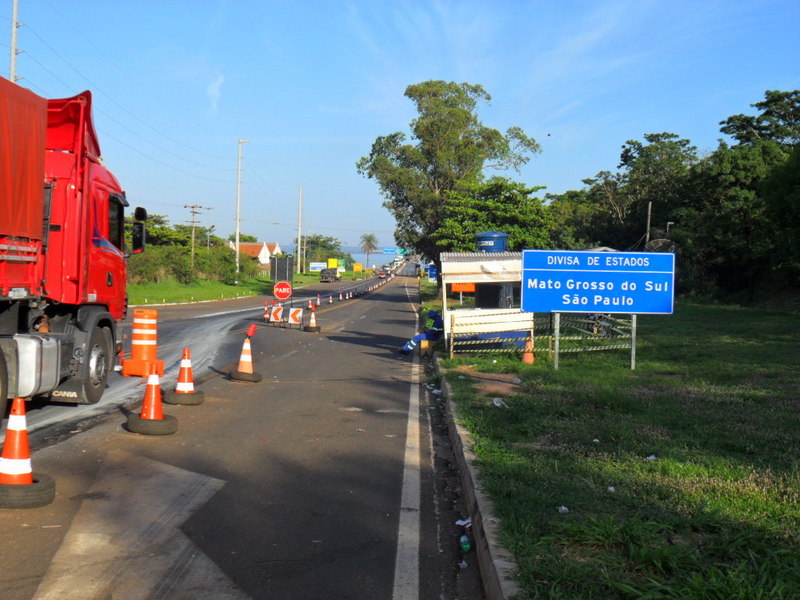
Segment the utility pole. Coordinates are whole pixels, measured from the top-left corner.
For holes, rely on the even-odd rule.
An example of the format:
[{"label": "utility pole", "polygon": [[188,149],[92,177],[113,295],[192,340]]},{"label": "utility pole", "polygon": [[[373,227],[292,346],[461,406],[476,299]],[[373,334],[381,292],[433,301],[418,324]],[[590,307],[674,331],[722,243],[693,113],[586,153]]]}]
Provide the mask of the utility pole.
[{"label": "utility pole", "polygon": [[235,284],[238,285],[238,278],[240,271],[240,213],[241,191],[242,150],[242,145],[250,141],[246,139],[240,139],[237,141],[238,145],[238,157],[237,176],[236,199],[236,217],[235,240],[236,271]]},{"label": "utility pole", "polygon": [[195,216],[198,215],[204,210],[210,210],[214,207],[206,207],[195,204],[193,205],[184,205],[184,208],[189,208],[193,219],[187,222],[191,225],[191,264],[192,270],[194,270],[195,262],[195,230],[196,226],[199,222]]},{"label": "utility pole", "polygon": [[16,70],[16,57],[18,53],[17,48],[17,30],[20,25],[18,22],[18,0],[13,0],[12,16],[11,23],[11,45],[10,58],[9,79],[12,83],[17,81]]},{"label": "utility pole", "polygon": [[300,186],[298,196],[298,227],[296,251],[296,270],[297,274],[301,274],[302,252],[302,247],[301,243],[302,239],[301,235],[302,217],[302,186]]}]

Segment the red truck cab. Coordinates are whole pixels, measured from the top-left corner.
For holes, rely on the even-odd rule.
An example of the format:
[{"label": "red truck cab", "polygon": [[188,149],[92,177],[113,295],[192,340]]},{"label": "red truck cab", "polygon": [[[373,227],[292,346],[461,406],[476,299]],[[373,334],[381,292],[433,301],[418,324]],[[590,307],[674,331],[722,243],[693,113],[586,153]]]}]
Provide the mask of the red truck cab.
[{"label": "red truck cab", "polygon": [[[92,403],[100,399],[121,346],[115,324],[125,317],[127,306],[126,277],[125,220],[126,196],[115,176],[102,165],[99,143],[91,118],[92,98],[88,90],[71,98],[46,100],[10,82],[0,79],[0,405],[9,397],[49,396],[65,402]],[[133,253],[143,250],[145,210],[135,210]]]}]

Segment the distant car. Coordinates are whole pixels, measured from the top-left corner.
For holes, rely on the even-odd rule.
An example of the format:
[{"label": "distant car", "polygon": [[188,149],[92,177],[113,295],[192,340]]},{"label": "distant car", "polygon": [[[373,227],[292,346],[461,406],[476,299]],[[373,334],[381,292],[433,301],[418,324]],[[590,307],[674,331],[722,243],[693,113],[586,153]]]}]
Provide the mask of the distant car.
[{"label": "distant car", "polygon": [[384,271],[380,271],[378,274],[378,277],[382,279],[384,279],[386,277],[386,273]]},{"label": "distant car", "polygon": [[340,280],[340,275],[337,268],[325,268],[320,271],[320,282],[334,282]]}]

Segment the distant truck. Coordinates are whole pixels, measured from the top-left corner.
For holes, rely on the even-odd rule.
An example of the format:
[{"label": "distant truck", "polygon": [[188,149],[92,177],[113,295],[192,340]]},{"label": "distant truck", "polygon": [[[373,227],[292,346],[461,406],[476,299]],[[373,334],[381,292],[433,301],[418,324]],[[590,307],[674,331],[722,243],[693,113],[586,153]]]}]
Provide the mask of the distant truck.
[{"label": "distant truck", "polygon": [[[0,77],[0,409],[5,409],[8,398],[40,396],[67,403],[88,404],[99,401],[122,348],[117,324],[127,313],[125,227],[126,196],[116,178],[102,165],[100,149],[91,114],[92,96],[87,91],[70,98],[48,100]],[[144,248],[146,210],[137,207],[132,232],[132,253],[138,253]]]},{"label": "distant truck", "polygon": [[320,282],[333,282],[337,281],[341,278],[339,272],[337,268],[325,268],[320,271]]}]

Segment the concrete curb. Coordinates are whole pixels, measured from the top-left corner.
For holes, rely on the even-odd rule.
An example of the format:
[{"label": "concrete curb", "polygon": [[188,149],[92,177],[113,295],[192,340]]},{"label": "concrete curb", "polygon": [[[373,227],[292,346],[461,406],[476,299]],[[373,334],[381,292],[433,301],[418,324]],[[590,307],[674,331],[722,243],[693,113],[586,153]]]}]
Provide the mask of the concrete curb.
[{"label": "concrete curb", "polygon": [[438,355],[434,355],[433,361],[445,404],[448,430],[453,447],[453,452],[458,468],[467,512],[472,521],[472,532],[486,600],[507,600],[519,593],[520,589],[513,576],[518,570],[516,563],[510,552],[501,545],[499,537],[499,519],[494,516],[494,504],[483,490],[479,477],[479,472],[474,463],[475,455],[472,449],[474,442],[469,432],[460,425],[460,419],[457,408],[452,401],[452,390],[441,372]]}]

